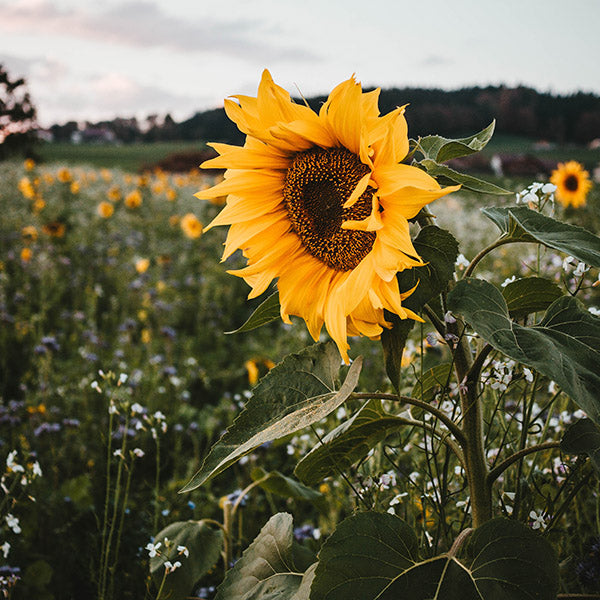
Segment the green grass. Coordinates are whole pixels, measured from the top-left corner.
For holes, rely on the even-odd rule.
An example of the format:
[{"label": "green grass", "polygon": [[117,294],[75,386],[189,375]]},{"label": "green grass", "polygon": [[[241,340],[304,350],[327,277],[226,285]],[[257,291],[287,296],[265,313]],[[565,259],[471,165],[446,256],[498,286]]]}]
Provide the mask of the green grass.
[{"label": "green grass", "polygon": [[41,159],[44,163],[56,163],[85,164],[99,168],[119,168],[125,171],[136,172],[146,165],[155,163],[171,154],[176,153],[204,149],[206,145],[202,142],[176,141],[172,142],[139,143],[115,145],[111,144],[73,144],[65,142],[57,143],[45,143],[38,148]]}]

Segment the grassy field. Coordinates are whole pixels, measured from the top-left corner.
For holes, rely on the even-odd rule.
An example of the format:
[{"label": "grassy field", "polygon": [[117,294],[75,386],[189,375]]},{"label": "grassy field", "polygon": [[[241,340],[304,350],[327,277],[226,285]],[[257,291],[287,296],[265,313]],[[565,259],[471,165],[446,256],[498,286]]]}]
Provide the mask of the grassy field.
[{"label": "grassy field", "polygon": [[[172,154],[206,149],[205,142],[172,141],[172,142],[138,143],[117,145],[97,144],[45,143],[39,147],[39,153],[42,161],[46,163],[73,163],[84,164],[98,168],[119,168],[126,171],[138,172],[145,166],[153,164]],[[526,154],[553,161],[577,160],[581,162],[590,170],[600,162],[600,151],[578,146],[555,146],[545,149],[537,148],[535,140],[515,136],[499,135],[494,137],[482,153],[486,158],[496,154]]]}]

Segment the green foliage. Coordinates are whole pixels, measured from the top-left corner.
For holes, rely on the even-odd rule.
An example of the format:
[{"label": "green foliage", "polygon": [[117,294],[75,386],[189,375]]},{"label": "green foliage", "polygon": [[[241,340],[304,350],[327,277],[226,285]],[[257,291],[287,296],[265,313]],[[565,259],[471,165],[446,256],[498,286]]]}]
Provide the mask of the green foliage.
[{"label": "green foliage", "polygon": [[232,598],[239,600],[266,600],[279,597],[294,600],[308,600],[305,583],[302,595],[297,595],[303,583],[303,573],[298,571],[294,563],[292,525],[292,515],[285,513],[278,513],[270,518],[259,534],[228,573],[219,588],[215,600],[228,600]]},{"label": "green foliage", "polygon": [[402,420],[384,411],[379,400],[370,400],[351,418],[334,429],[323,438],[322,442],[303,457],[297,465],[295,471],[296,476],[308,485],[316,485],[324,478],[346,472],[352,465],[361,460],[381,441],[392,431],[402,425]]},{"label": "green foliage", "polygon": [[458,558],[456,550],[431,558],[419,558],[417,536],[403,520],[388,514],[367,512],[356,514],[341,523],[322,548],[312,587],[311,600],[341,600],[351,597],[355,600],[391,600],[404,597],[419,600],[442,598],[446,600],[493,600],[497,598],[516,600],[533,597],[543,600],[554,600],[558,587],[556,556],[549,543],[519,523],[505,519],[490,520],[471,534],[464,558]]},{"label": "green foliage", "polygon": [[499,289],[484,280],[469,278],[459,282],[448,297],[448,305],[453,312],[463,315],[477,333],[495,348],[511,358],[535,369],[554,381],[580,406],[585,410],[594,422],[600,423],[600,375],[597,367],[600,362],[600,319],[586,311],[574,297],[562,297],[552,303],[539,323],[531,327],[525,327],[511,321],[506,303]]},{"label": "green foliage", "polygon": [[290,498],[308,501],[323,509],[324,503],[324,495],[314,490],[291,478],[284,475],[277,471],[267,472],[262,467],[256,467],[251,473],[252,478],[262,489],[266,491],[284,498]]},{"label": "green foliage", "polygon": [[443,183],[452,184],[459,184],[469,190],[481,193],[495,195],[510,195],[512,192],[499,186],[471,175],[465,173],[461,173],[450,167],[438,163],[430,159],[424,159],[416,163],[423,167],[431,175]]},{"label": "green foliage", "polygon": [[561,441],[561,450],[568,454],[585,454],[589,456],[595,469],[600,473],[600,429],[591,419],[582,419],[569,426]]},{"label": "green foliage", "polygon": [[[223,532],[201,521],[189,521],[173,522],[158,533],[155,539],[156,546],[160,542],[162,546],[156,556],[150,559],[150,571],[157,587],[162,587],[162,594],[174,600],[183,600],[189,597],[196,582],[213,568],[219,559],[223,544]],[[180,561],[181,565],[169,573],[165,573],[165,565],[167,561],[173,564]],[[189,553],[188,557],[177,547],[185,547]]]},{"label": "green foliage", "polygon": [[249,331],[279,319],[280,317],[280,312],[279,293],[275,292],[267,297],[256,309],[248,319],[242,326],[235,330],[227,333],[239,333]]},{"label": "green foliage", "polygon": [[452,159],[470,155],[480,151],[485,147],[490,140],[494,132],[496,123],[494,119],[488,126],[479,132],[469,137],[458,139],[449,139],[441,136],[431,135],[420,138],[414,143],[417,151],[421,153],[425,159],[429,159],[438,163],[442,163]]},{"label": "green foliage", "polygon": [[335,392],[340,365],[339,354],[334,344],[331,342],[312,346],[296,354],[289,355],[281,364],[273,368],[254,390],[253,396],[231,426],[219,441],[212,447],[201,468],[181,491],[193,490],[215,475],[221,472],[246,454],[266,442],[278,439],[307,427],[325,417],[343,403],[353,391],[358,381],[362,360],[354,361],[341,387]]},{"label": "green foliage", "polygon": [[507,284],[502,290],[502,294],[506,302],[509,313],[512,318],[517,319],[525,317],[530,314],[540,311],[546,310],[552,303],[563,295],[561,289],[553,282],[547,279],[539,277],[529,277],[516,280]]},{"label": "green foliage", "polygon": [[[433,225],[429,225],[422,228],[413,243],[415,249],[425,264],[424,266],[402,271],[397,276],[400,290],[404,292],[415,288],[411,295],[403,301],[404,306],[418,313],[422,311],[423,306],[446,289],[453,276],[455,263],[458,252],[458,241],[448,232]],[[393,328],[384,330],[382,334],[382,341],[387,374],[396,390],[400,389],[402,373],[402,365],[401,360],[405,343],[414,324],[412,319],[402,320],[390,313],[389,319],[393,324]]]},{"label": "green foliage", "polygon": [[506,238],[516,241],[539,243],[566,253],[591,266],[600,267],[600,238],[580,227],[561,222],[525,207],[490,207],[482,209],[483,214],[492,220],[500,229]]}]

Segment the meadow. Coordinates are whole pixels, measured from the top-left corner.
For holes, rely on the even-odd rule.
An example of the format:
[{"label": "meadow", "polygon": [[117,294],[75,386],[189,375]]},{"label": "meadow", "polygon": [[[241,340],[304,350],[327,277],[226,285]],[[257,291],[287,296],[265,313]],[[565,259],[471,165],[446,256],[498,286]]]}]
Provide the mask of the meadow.
[{"label": "meadow", "polygon": [[[215,532],[225,529],[230,540],[192,583],[194,598],[214,598],[216,585],[272,514],[285,510],[294,514],[294,537],[303,552],[313,555],[341,519],[361,504],[405,518],[433,551],[445,547],[469,518],[469,503],[459,464],[414,428],[394,434],[358,464],[306,487],[290,477],[296,461],[316,445],[323,432],[340,424],[353,407],[344,405],[315,428],[261,446],[205,485],[185,494],[179,492],[196,472],[210,448],[243,407],[257,381],[285,356],[312,343],[302,321],[286,325],[277,320],[250,332],[224,334],[241,327],[264,298],[248,301],[245,282],[225,272],[244,265],[237,255],[220,264],[225,231],[201,229],[219,212],[223,199],[202,202],[192,195],[221,176],[196,169],[188,173],[137,172],[140,165],[157,159],[174,148],[63,147],[44,149],[45,163],[0,163],[0,455],[7,460],[2,483],[0,543],[4,597],[47,599],[93,598],[163,598],[161,585],[177,576],[153,569],[158,532],[175,522],[203,522]],[[521,514],[558,549],[562,594],[590,594],[600,589],[600,488],[589,460],[554,449],[542,459],[530,457],[505,475],[495,509],[506,516]],[[489,460],[526,438],[557,441],[582,412],[545,377],[536,378],[536,395],[527,388],[530,374],[492,353],[486,366],[488,390],[487,416],[505,415],[485,439]],[[598,270],[577,271],[578,264],[559,252],[516,245],[499,249],[481,264],[481,272],[500,287],[515,274],[530,274],[533,264],[544,276],[578,295],[591,310],[600,311]],[[482,196],[461,190],[431,206],[438,223],[459,238],[462,260],[471,260],[482,243],[498,234],[496,226],[479,211],[484,206],[513,204],[514,197]],[[444,364],[448,353],[429,328],[416,326],[405,348],[403,389],[426,385],[423,373]],[[390,391],[379,342],[361,338],[352,344],[354,354],[365,357],[359,387]],[[582,209],[555,208],[564,220],[599,233],[600,193],[596,184]],[[504,178],[495,181],[514,192],[523,190],[531,181]]]}]

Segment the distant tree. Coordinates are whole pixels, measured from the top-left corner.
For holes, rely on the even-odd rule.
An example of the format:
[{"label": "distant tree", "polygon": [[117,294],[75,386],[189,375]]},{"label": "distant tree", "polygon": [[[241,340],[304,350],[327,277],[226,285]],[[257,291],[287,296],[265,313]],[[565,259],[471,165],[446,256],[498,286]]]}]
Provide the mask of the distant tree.
[{"label": "distant tree", "polygon": [[36,110],[26,89],[26,81],[22,78],[12,79],[4,66],[0,63],[0,160],[15,155],[30,156],[33,152],[33,148],[37,140],[36,131]]}]

